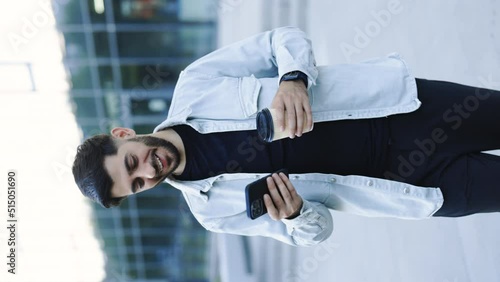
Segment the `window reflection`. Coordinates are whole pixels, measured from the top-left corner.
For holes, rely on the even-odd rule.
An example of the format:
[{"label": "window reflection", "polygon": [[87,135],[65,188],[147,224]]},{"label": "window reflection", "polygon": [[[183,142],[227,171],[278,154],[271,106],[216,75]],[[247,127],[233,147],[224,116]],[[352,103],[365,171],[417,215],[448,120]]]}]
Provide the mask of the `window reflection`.
[{"label": "window reflection", "polygon": [[177,81],[179,74],[183,67],[182,65],[121,65],[122,87],[125,89],[133,89],[140,94],[147,91],[165,88],[168,84],[172,84]]},{"label": "window reflection", "polygon": [[87,57],[88,54],[86,46],[85,34],[82,32],[68,32],[64,34],[64,41],[66,54],[65,55],[70,58],[83,58]]},{"label": "window reflection", "polygon": [[71,85],[73,89],[92,89],[92,81],[90,67],[87,65],[73,65],[69,66],[69,73],[71,81]]},{"label": "window reflection", "polygon": [[204,55],[214,49],[215,41],[215,31],[211,27],[201,26],[191,26],[179,28],[166,32],[118,32],[117,36],[119,53],[120,57],[182,57],[186,58],[191,57],[199,57]]},{"label": "window reflection", "polygon": [[73,97],[73,105],[74,109],[79,116],[84,117],[93,118],[97,116],[96,109],[95,101],[94,97]]},{"label": "window reflection", "polygon": [[80,3],[79,1],[58,1],[53,5],[54,9],[54,13],[56,18],[59,25],[64,24],[82,24],[82,17]]},{"label": "window reflection", "polygon": [[169,103],[167,98],[151,98],[149,99],[131,99],[131,111],[133,115],[161,115],[166,116],[169,107]]},{"label": "window reflection", "polygon": [[111,66],[99,66],[98,69],[99,73],[100,83],[101,88],[106,89],[113,89],[114,87],[113,77],[112,68]]},{"label": "window reflection", "polygon": [[93,35],[95,49],[95,53],[97,57],[109,57],[110,55],[109,43],[108,38],[108,33],[106,32],[94,32]]},{"label": "window reflection", "polygon": [[113,1],[113,3],[115,14],[115,21],[118,23],[129,23],[133,22],[135,23],[142,22],[146,23],[157,22],[174,22],[178,21],[178,0],[123,0],[121,1]]},{"label": "window reflection", "polygon": [[105,13],[107,7],[106,6],[107,1],[103,0],[87,0],[88,5],[88,9],[90,17],[90,21],[93,23],[104,23],[106,22]]}]

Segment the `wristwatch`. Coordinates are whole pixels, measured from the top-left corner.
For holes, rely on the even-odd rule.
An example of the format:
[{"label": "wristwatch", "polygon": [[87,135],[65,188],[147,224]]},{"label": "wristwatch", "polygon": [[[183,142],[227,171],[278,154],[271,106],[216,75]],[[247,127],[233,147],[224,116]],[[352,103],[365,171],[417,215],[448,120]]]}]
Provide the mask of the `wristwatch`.
[{"label": "wristwatch", "polygon": [[280,84],[283,81],[289,81],[298,80],[298,79],[302,80],[306,87],[307,89],[308,85],[308,79],[307,75],[300,71],[291,71],[293,72],[289,72],[283,75],[280,80]]}]

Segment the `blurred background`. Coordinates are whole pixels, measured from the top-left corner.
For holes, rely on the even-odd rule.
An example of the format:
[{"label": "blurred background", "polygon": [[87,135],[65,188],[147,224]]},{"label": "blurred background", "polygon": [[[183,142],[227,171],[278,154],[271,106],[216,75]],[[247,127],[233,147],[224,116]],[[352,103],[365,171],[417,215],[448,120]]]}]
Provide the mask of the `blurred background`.
[{"label": "blurred background", "polygon": [[[458,219],[433,219],[415,222],[392,219],[369,219],[333,212],[335,227],[333,237],[313,248],[294,248],[269,239],[207,233],[194,219],[180,193],[166,185],[128,199],[121,207],[107,210],[83,198],[73,182],[71,168],[76,146],[85,138],[121,126],[133,128],[139,133],[149,133],[166,117],[178,73],[191,62],[217,48],[262,31],[285,25],[301,27],[311,39],[318,65],[355,62],[399,51],[416,77],[451,81],[500,90],[500,1],[443,1],[379,0],[375,1],[277,0],[32,0],[5,3],[0,13],[0,119],[2,134],[0,146],[0,172],[4,178],[9,169],[16,169],[19,178],[17,216],[17,275],[7,274],[6,259],[0,271],[0,281],[332,281],[500,281],[500,218],[498,214],[476,215]],[[5,227],[0,227],[0,258],[8,254],[6,240],[9,235]],[[0,215],[5,218],[7,195],[5,191],[0,196]]]},{"label": "blurred background", "polygon": [[[210,1],[196,0],[130,0],[118,1],[96,0],[80,1],[52,2],[55,11],[56,27],[60,35],[60,42],[63,52],[63,63],[70,83],[69,94],[72,109],[84,139],[99,133],[106,133],[116,126],[132,128],[139,134],[151,133],[156,125],[166,118],[175,83],[181,70],[191,62],[216,48],[216,9]],[[106,257],[104,268],[106,281],[208,281],[209,255],[209,235],[193,218],[179,190],[168,188],[165,184],[150,193],[133,197],[118,209],[106,210],[93,203],[92,210],[94,225]]]}]

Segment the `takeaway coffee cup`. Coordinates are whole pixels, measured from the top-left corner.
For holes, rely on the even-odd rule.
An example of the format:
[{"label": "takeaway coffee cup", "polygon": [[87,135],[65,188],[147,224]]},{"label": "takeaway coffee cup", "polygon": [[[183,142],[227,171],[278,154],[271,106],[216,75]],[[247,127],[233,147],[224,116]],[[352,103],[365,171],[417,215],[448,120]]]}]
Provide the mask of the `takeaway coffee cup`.
[{"label": "takeaway coffee cup", "polygon": [[[283,131],[280,131],[279,127],[276,122],[274,118],[276,115],[276,109],[271,109],[265,108],[259,112],[256,117],[257,129],[258,134],[261,139],[266,142],[270,142],[288,137],[289,137],[289,129],[286,123],[286,118],[285,119],[285,126]],[[304,118],[304,122],[302,126],[303,130],[302,133],[306,133],[312,130],[312,128],[306,128],[306,121]],[[284,116],[286,116],[286,111]]]}]

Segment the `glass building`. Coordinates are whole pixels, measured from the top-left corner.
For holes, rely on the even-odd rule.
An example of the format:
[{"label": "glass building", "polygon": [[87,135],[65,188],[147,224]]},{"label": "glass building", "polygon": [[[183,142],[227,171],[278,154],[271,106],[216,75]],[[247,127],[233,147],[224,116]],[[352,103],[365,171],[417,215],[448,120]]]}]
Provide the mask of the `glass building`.
[{"label": "glass building", "polygon": [[[194,60],[214,50],[216,42],[216,2],[204,0],[61,0],[52,2],[64,54],[64,62],[71,87],[70,96],[76,118],[86,138],[99,133],[106,133],[116,126],[134,128],[138,134],[151,133],[154,127],[166,118],[175,83],[181,70]],[[101,238],[102,246],[107,258],[105,281],[208,281],[208,234],[194,219],[179,191],[162,183],[162,187],[129,198],[119,208],[105,209],[93,203],[97,237]]]}]

